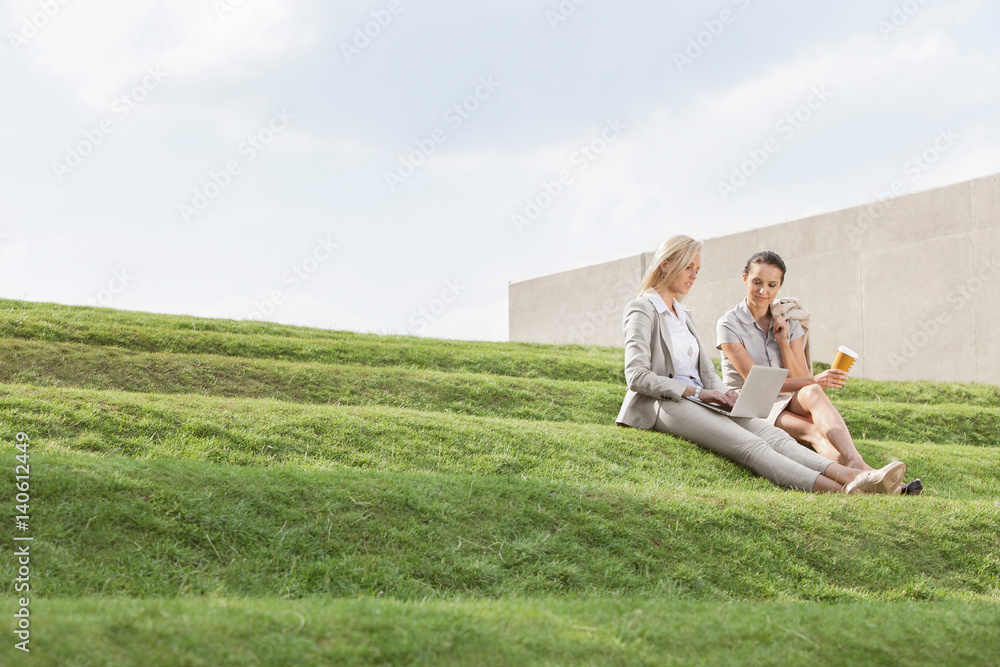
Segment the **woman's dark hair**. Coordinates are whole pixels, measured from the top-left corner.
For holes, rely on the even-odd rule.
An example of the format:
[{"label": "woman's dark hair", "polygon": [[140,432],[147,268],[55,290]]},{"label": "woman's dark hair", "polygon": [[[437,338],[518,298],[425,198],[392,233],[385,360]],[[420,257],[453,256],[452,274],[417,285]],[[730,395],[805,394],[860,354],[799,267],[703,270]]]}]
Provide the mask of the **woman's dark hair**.
[{"label": "woman's dark hair", "polygon": [[762,251],[754,254],[748,261],[744,269],[743,274],[745,276],[749,275],[752,265],[759,263],[776,267],[780,269],[782,273],[782,284],[786,272],[786,268],[785,264],[779,255],[772,251]]}]

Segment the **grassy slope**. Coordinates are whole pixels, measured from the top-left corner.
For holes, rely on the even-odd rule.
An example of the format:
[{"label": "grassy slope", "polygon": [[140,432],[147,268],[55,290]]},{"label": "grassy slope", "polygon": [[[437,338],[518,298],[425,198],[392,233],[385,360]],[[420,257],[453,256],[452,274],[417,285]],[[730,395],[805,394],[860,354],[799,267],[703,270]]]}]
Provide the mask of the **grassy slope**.
[{"label": "grassy slope", "polygon": [[[767,489],[771,484],[695,446],[668,435],[603,425],[472,416],[376,406],[340,407],[290,403],[272,400],[150,394],[8,385],[0,388],[0,437],[12,442],[14,423],[50,448],[87,453],[120,455],[138,458],[171,458],[251,466],[290,465],[317,468],[349,467],[387,471],[423,471],[462,474],[528,476],[535,479],[645,488],[718,488],[748,481]],[[1000,468],[1000,447],[977,448],[977,456],[970,457],[966,446],[862,440],[859,447],[874,464],[900,458],[907,461],[912,474],[926,478],[932,492],[965,500],[1000,494],[1000,481],[992,472]]]},{"label": "grassy slope", "polygon": [[[82,348],[72,346],[52,349],[51,358],[89,365],[88,371],[100,366],[102,357],[113,358],[114,348],[139,353],[195,354],[240,358],[244,363],[255,364],[268,359],[429,371],[468,372],[520,378],[542,378],[622,384],[621,351],[614,348],[542,345],[519,343],[483,343],[341,332],[243,321],[210,319],[26,302],[0,299],[0,338],[5,356],[25,353],[18,366],[6,366],[6,372],[18,373],[20,365],[29,364],[40,348],[18,347],[25,341],[44,341],[48,343],[76,343],[100,348],[87,362]],[[852,380],[839,395],[845,399],[923,403],[951,403],[1000,408],[1000,387],[970,383],[914,382],[899,383]],[[52,370],[41,374],[56,380],[62,371]],[[162,358],[150,358],[147,367],[156,365]]]},{"label": "grassy slope", "polygon": [[[617,413],[623,391],[622,383],[525,378],[477,373],[258,359],[202,354],[149,353],[103,346],[0,339],[0,380],[40,386],[110,389],[141,393],[189,393],[210,396],[273,398],[284,402],[347,405],[377,405],[427,411],[588,424],[608,424]],[[1000,446],[1000,409],[987,386],[942,385],[936,388],[914,382],[912,391],[863,380],[852,382],[848,390],[831,393],[856,437],[872,439],[889,438],[902,441]],[[862,398],[878,394],[880,400]]]},{"label": "grassy slope", "polygon": [[607,348],[539,345],[519,343],[482,343],[318,330],[301,327],[276,326],[250,322],[122,312],[95,308],[34,304],[0,299],[0,337],[117,347],[146,352],[209,354],[240,357],[441,370],[559,379],[617,381],[621,376],[620,362],[609,355]]},{"label": "grassy slope", "polygon": [[[217,667],[225,665],[338,665],[397,664],[428,665],[589,665],[630,664],[655,666],[698,664],[821,665],[999,665],[996,647],[1000,642],[1000,614],[994,604],[936,603],[728,603],[619,599],[566,600],[548,598],[442,602],[404,602],[369,598],[331,601],[274,599],[134,600],[92,598],[83,600],[47,600],[37,603],[35,633],[44,653],[32,655],[32,664],[61,667],[67,664],[119,666],[124,665],[181,664],[192,667]],[[9,642],[0,645],[0,658],[19,665]]]},{"label": "grassy slope", "polygon": [[[834,395],[870,461],[902,458],[930,487],[924,498],[828,498],[782,491],[721,459],[671,437],[608,426],[622,394],[619,350],[389,338],[281,326],[0,301],[0,414],[3,441],[10,444],[15,429],[31,433],[38,561],[47,564],[37,583],[36,636],[52,665],[98,651],[123,658],[83,664],[141,663],[166,654],[179,664],[244,664],[240,651],[262,651],[296,662],[387,658],[392,662],[521,664],[534,659],[664,664],[665,656],[722,664],[751,649],[765,662],[816,659],[839,665],[917,655],[947,622],[955,631],[923,658],[964,655],[982,663],[997,640],[997,600],[1000,592],[998,388],[954,383],[880,383],[858,380]],[[860,614],[870,636],[893,639],[896,647],[860,654],[872,639],[852,633]],[[298,631],[275,621],[301,613],[308,620]],[[272,631],[248,633],[242,627],[253,616]],[[356,622],[339,635],[328,627],[346,617]],[[768,635],[755,619],[779,618]],[[297,602],[265,602],[273,596],[307,598]],[[0,573],[10,581],[12,563],[1,561]],[[13,452],[5,447],[2,465],[10,470]]]},{"label": "grassy slope", "polygon": [[[244,468],[160,459],[97,458],[35,451],[32,461],[37,474],[33,522],[45,528],[32,553],[48,566],[35,591],[39,596],[122,595],[137,597],[215,594],[228,596],[389,595],[402,599],[525,596],[553,594],[622,595],[718,600],[892,600],[910,598],[992,599],[1000,572],[1000,508],[985,500],[828,497],[775,492],[755,482],[724,488],[628,491],[595,484],[546,482],[512,476],[397,472],[352,469]],[[13,578],[12,559],[0,564],[2,575]]]}]

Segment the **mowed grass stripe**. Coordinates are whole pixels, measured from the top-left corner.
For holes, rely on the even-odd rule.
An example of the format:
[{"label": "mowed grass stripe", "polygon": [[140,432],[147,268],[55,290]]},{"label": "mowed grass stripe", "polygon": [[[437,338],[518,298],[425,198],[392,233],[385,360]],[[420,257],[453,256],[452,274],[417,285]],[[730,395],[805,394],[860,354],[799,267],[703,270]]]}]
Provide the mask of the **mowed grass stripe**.
[{"label": "mowed grass stripe", "polygon": [[941,405],[950,404],[981,408],[1000,408],[1000,386],[980,383],[938,382],[930,381],[884,381],[850,378],[844,387],[837,390],[828,390],[829,395],[843,401],[853,401]]},{"label": "mowed grass stripe", "polygon": [[[903,659],[941,664],[991,664],[1000,629],[1000,451],[996,439],[998,388],[981,385],[853,381],[832,395],[847,416],[863,455],[875,466],[899,457],[927,485],[924,497],[830,497],[785,491],[694,445],[664,435],[610,427],[623,391],[620,349],[493,344],[375,336],[264,324],[0,301],[0,380],[16,383],[0,387],[0,466],[14,468],[13,433],[31,433],[33,560],[45,575],[32,579],[33,657],[41,664],[242,664],[253,663],[574,664],[770,663],[895,664]],[[16,563],[0,560],[0,576],[13,580]],[[0,649],[0,663],[7,662],[13,640]]]},{"label": "mowed grass stripe", "polygon": [[171,330],[180,334],[209,332],[310,339],[325,337],[335,339],[356,337],[365,338],[371,335],[344,331],[337,331],[259,321],[187,316],[76,305],[66,305],[48,302],[35,302],[0,298],[0,322],[17,329],[38,334],[39,338],[46,339],[46,330],[61,330],[74,331],[79,335],[88,331],[116,325],[127,329],[148,329]]},{"label": "mowed grass stripe", "polygon": [[293,402],[348,405],[376,405],[477,415],[505,416],[513,418],[607,424],[614,419],[624,394],[624,384],[528,378],[452,371],[286,361],[201,354],[151,353],[108,347],[0,338],[0,382],[45,386],[119,390],[143,393],[178,393],[272,399]]},{"label": "mowed grass stripe", "polygon": [[240,357],[410,368],[591,381],[618,382],[623,376],[621,351],[611,348],[531,344],[454,341],[406,336],[385,336],[302,328],[303,336],[282,335],[291,328],[250,322],[210,320],[180,316],[128,313],[113,310],[0,300],[0,337],[105,346],[148,352],[207,354]]},{"label": "mowed grass stripe", "polygon": [[[379,407],[332,407],[279,402],[271,400],[134,393],[75,389],[0,386],[0,437],[12,442],[15,429],[28,432],[39,447],[138,458],[172,458],[253,466],[346,467],[392,471],[420,471],[572,481],[580,483],[643,488],[771,488],[771,484],[731,462],[668,434],[609,426],[456,415]],[[1000,495],[1000,448],[919,444],[910,448],[864,440],[858,447],[869,463],[877,467],[897,458],[908,462],[908,477],[921,476],[934,491],[955,498],[975,498],[985,494]]]},{"label": "mowed grass stripe", "polygon": [[0,386],[0,437],[12,442],[16,428],[30,433],[36,446],[103,455],[193,460],[253,466],[343,467],[400,471],[421,471],[502,476],[527,476],[589,483],[697,486],[742,483],[767,485],[739,467],[668,435],[615,427],[474,417],[385,408],[312,406],[261,399],[228,399],[190,395],[175,396],[104,391]]},{"label": "mowed grass stripe", "polygon": [[[191,354],[211,354],[249,359],[277,359],[380,366],[401,366],[414,369],[491,373],[521,377],[603,382],[623,386],[622,349],[614,347],[456,341],[400,336],[386,336],[247,321],[202,318],[0,299],[0,339],[67,342],[137,351]],[[973,383],[877,381],[851,378],[844,389],[830,393],[840,399],[897,403],[954,404],[1000,408],[1000,386]],[[68,348],[75,355],[80,351]]]},{"label": "mowed grass stripe", "polygon": [[[0,339],[0,381],[44,386],[113,389],[141,393],[189,393],[214,396],[266,398],[292,402],[346,405],[375,405],[460,414],[609,425],[616,416],[625,390],[622,384],[522,378],[473,373],[437,371],[187,354],[149,353],[86,345]],[[856,438],[989,446],[1000,446],[1000,409],[964,404],[931,405],[882,401],[844,400],[842,392],[829,392]]]},{"label": "mowed grass stripe", "polygon": [[[1000,508],[991,501],[832,496],[717,489],[704,493],[635,495],[586,486],[504,478],[349,470],[311,471],[289,468],[264,469],[166,460],[137,461],[115,457],[100,458],[35,450],[32,454],[33,563],[45,563],[44,576],[31,580],[34,597],[92,596],[175,597],[190,595],[287,597],[381,595],[410,600],[562,595],[633,596],[706,600],[859,600],[948,599],[996,601],[1000,585]],[[0,576],[12,581],[16,562],[0,560]],[[6,447],[0,462],[11,468],[14,452]],[[9,521],[0,538],[11,539]]]},{"label": "mowed grass stripe", "polygon": [[[32,664],[60,666],[84,660],[92,665],[209,665],[290,664],[364,665],[377,664],[490,665],[690,665],[776,664],[870,665],[874,664],[999,665],[996,646],[1000,644],[1000,608],[992,604],[893,602],[769,604],[599,598],[584,600],[554,599],[404,602],[384,599],[308,600],[216,598],[189,600],[83,598],[33,601]],[[13,665],[20,657],[10,641],[0,645],[0,661]],[[11,619],[7,619],[7,634],[13,638]]]},{"label": "mowed grass stripe", "polygon": [[989,448],[1000,447],[1000,409],[979,407],[960,404],[928,405],[919,404],[840,400],[834,396],[834,403],[843,417],[854,439],[883,439],[899,441],[965,445]]}]

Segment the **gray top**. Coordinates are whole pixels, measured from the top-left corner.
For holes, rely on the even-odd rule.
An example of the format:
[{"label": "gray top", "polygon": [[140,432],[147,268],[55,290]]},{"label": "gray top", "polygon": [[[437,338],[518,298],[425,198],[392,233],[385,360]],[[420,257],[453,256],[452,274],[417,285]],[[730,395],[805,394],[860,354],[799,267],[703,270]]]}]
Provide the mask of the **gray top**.
[{"label": "gray top", "polygon": [[[781,351],[773,333],[773,320],[767,331],[763,330],[751,314],[745,300],[744,300],[717,321],[717,349],[721,350],[722,343],[738,343],[742,345],[756,365],[775,367],[783,367]],[[729,389],[741,389],[744,383],[744,379],[723,352],[722,357],[722,377]],[[804,332],[800,323],[795,320],[788,320],[788,338],[790,342],[803,336]]]}]

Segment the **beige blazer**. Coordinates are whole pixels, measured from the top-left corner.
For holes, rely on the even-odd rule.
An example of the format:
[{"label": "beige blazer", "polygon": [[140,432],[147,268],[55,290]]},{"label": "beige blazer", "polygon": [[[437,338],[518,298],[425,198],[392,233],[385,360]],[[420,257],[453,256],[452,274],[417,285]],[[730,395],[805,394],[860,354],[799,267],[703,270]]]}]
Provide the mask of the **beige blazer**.
[{"label": "beige blazer", "polygon": [[[654,305],[643,295],[626,304],[624,312],[625,355],[625,378],[628,389],[616,421],[618,425],[646,429],[652,429],[656,421],[656,405],[659,400],[680,401],[684,391],[689,385],[674,378],[674,371],[670,347],[672,342],[669,331],[663,325]],[[727,388],[717,374],[713,363],[696,329],[688,309],[686,320],[689,329],[699,343],[699,375],[705,388],[725,392]]]}]

